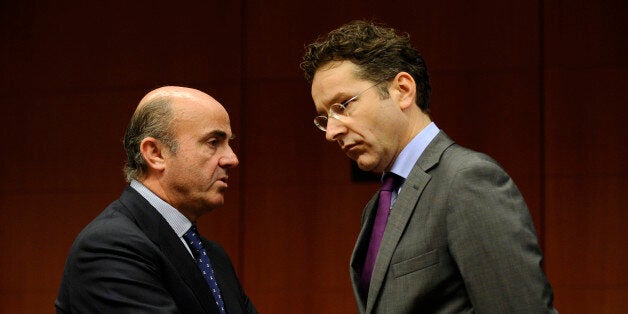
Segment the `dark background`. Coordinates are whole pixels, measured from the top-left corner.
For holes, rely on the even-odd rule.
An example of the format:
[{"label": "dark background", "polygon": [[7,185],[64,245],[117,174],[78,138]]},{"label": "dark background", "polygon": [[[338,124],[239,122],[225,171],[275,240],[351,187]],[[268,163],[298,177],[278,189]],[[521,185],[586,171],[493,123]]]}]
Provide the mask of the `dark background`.
[{"label": "dark background", "polygon": [[262,313],[354,313],[355,308],[348,275],[348,265],[364,204],[379,186],[375,182],[351,182],[351,164],[335,144],[327,143],[311,121],[315,113],[309,90],[298,66],[306,42],[352,19],[375,19],[408,33],[427,61],[433,85],[432,111],[435,122],[460,144],[489,154],[499,161],[516,181],[528,203],[545,255],[545,269],[555,291],[555,305],[563,313],[616,313],[628,310],[626,163],[627,47],[628,6],[624,0],[454,1],[208,1],[184,2],[148,1],[0,1],[0,117],[2,148],[0,167],[0,313],[51,313],[67,252],[76,234],[110,202],[118,197],[125,185],[121,173],[124,157],[121,138],[134,108],[145,93],[156,87],[175,84],[202,89],[219,100],[230,111],[241,166],[234,172],[226,206],[200,219],[201,233],[222,243],[231,256],[247,292]]}]

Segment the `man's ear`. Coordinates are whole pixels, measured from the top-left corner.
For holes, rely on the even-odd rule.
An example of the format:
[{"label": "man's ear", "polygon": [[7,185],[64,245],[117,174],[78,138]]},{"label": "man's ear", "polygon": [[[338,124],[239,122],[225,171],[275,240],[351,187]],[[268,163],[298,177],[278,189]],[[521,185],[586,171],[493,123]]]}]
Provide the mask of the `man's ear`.
[{"label": "man's ear", "polygon": [[149,169],[154,169],[162,172],[165,168],[165,162],[164,153],[165,145],[160,141],[152,137],[147,137],[142,140],[140,144],[140,151]]},{"label": "man's ear", "polygon": [[404,110],[412,106],[416,106],[416,84],[414,79],[409,73],[405,72],[400,72],[394,78],[391,85],[392,91],[394,91],[395,97],[399,104],[401,109]]}]

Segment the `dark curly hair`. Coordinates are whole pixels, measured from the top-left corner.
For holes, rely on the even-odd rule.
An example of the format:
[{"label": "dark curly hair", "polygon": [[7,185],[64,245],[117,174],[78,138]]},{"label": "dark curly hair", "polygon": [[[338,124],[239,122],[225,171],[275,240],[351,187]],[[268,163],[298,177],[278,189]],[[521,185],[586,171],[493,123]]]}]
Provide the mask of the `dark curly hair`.
[{"label": "dark curly hair", "polygon": [[[354,21],[328,33],[326,37],[321,37],[314,42],[306,46],[301,67],[304,72],[305,79],[311,84],[315,73],[322,66],[331,61],[349,60],[358,66],[357,78],[378,82],[392,79],[400,72],[407,72],[412,76],[417,85],[417,104],[423,112],[429,113],[430,95],[430,89],[429,77],[425,63],[419,51],[414,48],[410,40],[409,34],[397,34],[394,29],[364,21]],[[384,96],[388,96],[386,91],[382,90]]]}]

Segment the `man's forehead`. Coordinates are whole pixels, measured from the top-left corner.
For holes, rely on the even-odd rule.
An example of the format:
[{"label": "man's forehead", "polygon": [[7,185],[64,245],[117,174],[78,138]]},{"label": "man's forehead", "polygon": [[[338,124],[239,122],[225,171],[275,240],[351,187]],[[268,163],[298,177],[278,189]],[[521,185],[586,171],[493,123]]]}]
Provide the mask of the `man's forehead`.
[{"label": "man's forehead", "polygon": [[337,102],[339,98],[346,97],[348,92],[347,87],[352,83],[359,80],[356,75],[356,65],[349,61],[334,61],[320,68],[316,73],[312,82],[311,91],[311,95],[315,103],[318,107],[331,102]]},{"label": "man's forehead", "polygon": [[312,84],[322,81],[340,77],[343,79],[348,79],[350,78],[355,79],[358,70],[357,65],[350,61],[346,60],[340,61],[331,61],[324,64],[318,68],[314,75],[313,79]]},{"label": "man's forehead", "polygon": [[204,105],[204,104],[193,102],[175,102],[173,106],[175,114],[174,121],[176,125],[180,125],[185,128],[198,129],[203,135],[216,130],[226,133],[229,137],[231,132],[229,116],[225,109],[221,106]]}]

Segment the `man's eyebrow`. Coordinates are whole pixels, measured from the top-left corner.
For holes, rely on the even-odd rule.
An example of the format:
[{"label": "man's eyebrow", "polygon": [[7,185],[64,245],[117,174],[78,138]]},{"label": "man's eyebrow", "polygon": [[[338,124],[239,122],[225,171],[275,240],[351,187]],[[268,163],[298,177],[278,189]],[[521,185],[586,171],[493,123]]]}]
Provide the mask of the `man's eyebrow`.
[{"label": "man's eyebrow", "polygon": [[334,95],[334,97],[329,100],[324,102],[325,105],[324,105],[326,109],[323,111],[317,110],[318,115],[319,114],[325,114],[330,106],[334,104],[338,104],[354,96],[349,96],[349,94],[343,91],[341,91]]},{"label": "man's eyebrow", "polygon": [[330,103],[329,103],[330,105],[334,104],[338,104],[344,101],[345,101],[353,96],[346,92],[342,91],[335,95],[335,97],[331,99]]},{"label": "man's eyebrow", "polygon": [[[208,139],[213,137],[216,138],[223,139],[223,140],[228,138],[227,134],[225,131],[219,130],[214,130],[210,132],[206,134],[207,135],[203,138]],[[231,135],[229,138],[229,140],[233,140],[235,137],[235,135]]]}]

